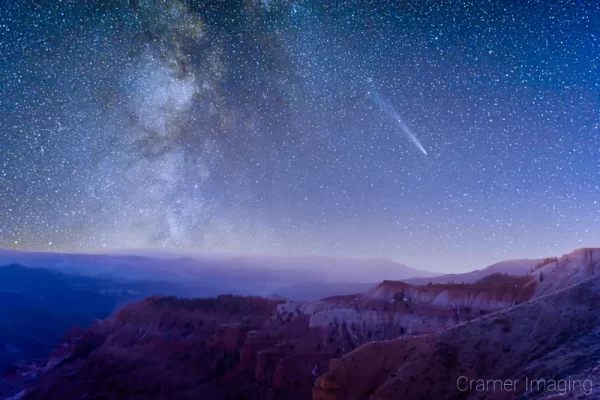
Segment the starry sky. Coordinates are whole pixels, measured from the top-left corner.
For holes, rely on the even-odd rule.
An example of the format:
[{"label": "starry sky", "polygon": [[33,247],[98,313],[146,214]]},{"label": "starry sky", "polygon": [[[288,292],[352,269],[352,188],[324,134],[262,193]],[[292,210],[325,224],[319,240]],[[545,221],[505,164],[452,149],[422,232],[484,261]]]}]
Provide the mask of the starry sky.
[{"label": "starry sky", "polygon": [[600,246],[600,3],[593,0],[553,1],[404,0],[400,1],[244,0],[15,0],[0,3],[0,248],[82,252],[129,248],[162,248],[220,252],[339,255],[388,258],[433,271],[465,271],[504,259],[556,255],[580,246]]}]

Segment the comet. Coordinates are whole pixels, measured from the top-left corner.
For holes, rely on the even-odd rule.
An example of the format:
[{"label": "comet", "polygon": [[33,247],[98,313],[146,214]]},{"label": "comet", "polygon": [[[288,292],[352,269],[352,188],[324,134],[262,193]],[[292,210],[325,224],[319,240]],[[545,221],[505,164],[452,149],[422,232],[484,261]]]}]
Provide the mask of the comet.
[{"label": "comet", "polygon": [[424,155],[428,155],[425,149],[416,136],[404,122],[398,112],[386,101],[376,92],[369,92],[369,95],[373,102],[380,107],[382,111],[386,112],[395,122],[401,130],[413,143]]}]

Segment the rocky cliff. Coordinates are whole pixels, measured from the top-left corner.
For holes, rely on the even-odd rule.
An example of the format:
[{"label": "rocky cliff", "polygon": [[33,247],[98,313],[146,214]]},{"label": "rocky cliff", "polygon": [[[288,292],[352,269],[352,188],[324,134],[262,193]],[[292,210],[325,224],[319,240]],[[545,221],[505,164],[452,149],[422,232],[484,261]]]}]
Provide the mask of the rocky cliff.
[{"label": "rocky cliff", "polygon": [[[526,395],[526,399],[541,398],[588,398],[595,388],[597,398],[600,373],[600,312],[597,306],[600,300],[600,277],[595,278],[536,300],[431,334],[402,339],[369,343],[338,359],[331,360],[329,371],[318,379],[313,391],[313,400],[368,399],[375,400],[396,399],[508,399]],[[548,386],[532,389],[525,382],[526,378],[578,382],[576,387],[563,392]],[[518,382],[508,387],[492,386],[496,380]]]},{"label": "rocky cliff", "polygon": [[[429,308],[455,306],[459,313],[465,306],[491,312],[482,312],[480,318],[461,318],[457,326],[426,335],[368,343],[342,357],[331,360],[328,371],[318,379],[313,390],[313,400],[352,399],[472,399],[543,398],[558,396],[572,398],[588,398],[581,385],[582,380],[588,379],[598,395],[600,370],[600,315],[597,309],[600,292],[600,249],[585,248],[576,250],[560,257],[552,257],[541,260],[531,268],[528,275],[517,277],[495,274],[481,280],[476,285],[451,286],[442,291],[423,293],[429,286],[416,286],[407,289],[403,283],[394,283],[409,297],[419,292]],[[564,384],[569,376],[579,380],[579,387],[564,393],[553,393],[547,390],[526,390],[523,381],[521,387],[510,392],[494,390],[458,390],[457,380],[465,375],[476,381],[482,379],[522,380],[528,377],[561,380]],[[372,297],[386,299],[395,289],[385,282],[371,293]],[[482,292],[475,289],[482,284]]]}]

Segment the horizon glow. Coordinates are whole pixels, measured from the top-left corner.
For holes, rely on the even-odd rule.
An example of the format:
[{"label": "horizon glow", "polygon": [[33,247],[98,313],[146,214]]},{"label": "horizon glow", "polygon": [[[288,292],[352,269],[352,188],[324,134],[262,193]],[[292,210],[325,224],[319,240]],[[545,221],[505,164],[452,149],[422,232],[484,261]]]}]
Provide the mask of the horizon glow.
[{"label": "horizon glow", "polygon": [[[305,254],[387,258],[419,269],[450,272],[473,270],[503,260],[561,255],[575,248],[600,245],[600,99],[598,95],[600,42],[590,27],[600,14],[600,3],[589,1],[555,4],[524,1],[517,4],[482,4],[475,8],[470,2],[412,2],[404,4],[301,2],[210,2],[171,0],[109,0],[101,6],[72,2],[7,2],[0,10],[0,62],[3,70],[0,92],[0,248],[64,252],[96,252],[111,249],[143,248],[284,255]],[[371,92],[383,95],[379,107],[365,94]]]}]

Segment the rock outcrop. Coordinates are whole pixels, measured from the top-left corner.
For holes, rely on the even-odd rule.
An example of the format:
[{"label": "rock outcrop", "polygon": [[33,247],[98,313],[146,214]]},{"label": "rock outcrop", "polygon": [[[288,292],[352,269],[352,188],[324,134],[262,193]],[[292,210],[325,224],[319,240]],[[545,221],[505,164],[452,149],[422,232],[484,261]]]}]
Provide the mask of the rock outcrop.
[{"label": "rock outcrop", "polygon": [[[370,343],[338,359],[331,360],[329,371],[318,379],[313,391],[313,400],[368,399],[374,400],[395,399],[504,399],[514,398],[528,391],[526,398],[548,398],[559,393],[550,389],[527,391],[525,379],[578,380],[582,384],[564,394],[568,398],[584,397],[600,376],[598,365],[600,357],[600,311],[597,306],[600,302],[600,276],[530,302],[435,333],[403,339]],[[469,385],[470,381],[495,381],[518,381],[518,385],[499,387]],[[586,387],[582,386],[584,379],[589,380]]]},{"label": "rock outcrop", "polygon": [[600,275],[600,249],[596,248],[581,248],[560,257],[552,257],[544,259],[533,268],[531,274],[537,278],[538,282],[534,296],[539,296],[553,292],[577,283],[594,276]]}]

